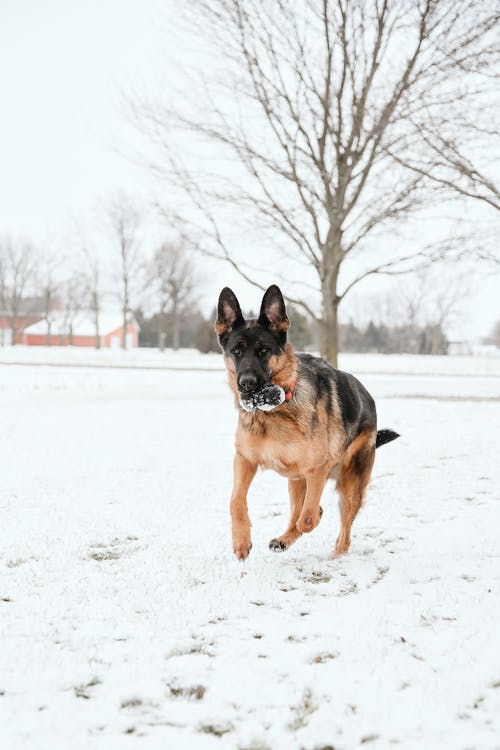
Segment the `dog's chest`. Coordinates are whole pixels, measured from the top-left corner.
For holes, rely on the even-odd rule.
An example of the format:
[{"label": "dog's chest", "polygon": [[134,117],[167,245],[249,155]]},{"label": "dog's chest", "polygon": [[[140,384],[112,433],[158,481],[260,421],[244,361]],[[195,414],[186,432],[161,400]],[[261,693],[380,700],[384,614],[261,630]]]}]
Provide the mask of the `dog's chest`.
[{"label": "dog's chest", "polygon": [[271,469],[282,475],[287,476],[292,468],[293,463],[287,455],[283,445],[278,445],[270,441],[260,447],[257,453],[258,464],[265,469]]},{"label": "dog's chest", "polygon": [[282,441],[266,437],[253,436],[245,431],[238,434],[236,442],[237,450],[249,461],[265,469],[270,469],[285,477],[293,478],[302,474],[300,457],[303,452],[297,444],[286,444]]}]

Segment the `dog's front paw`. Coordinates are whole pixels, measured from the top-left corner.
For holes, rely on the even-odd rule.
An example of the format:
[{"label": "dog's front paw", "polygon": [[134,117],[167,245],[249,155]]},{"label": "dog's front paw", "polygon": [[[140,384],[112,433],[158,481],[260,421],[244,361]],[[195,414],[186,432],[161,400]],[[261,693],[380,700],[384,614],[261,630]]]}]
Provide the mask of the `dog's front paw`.
[{"label": "dog's front paw", "polygon": [[289,545],[282,539],[272,539],[269,543],[269,548],[274,552],[282,552],[286,550],[287,550]]},{"label": "dog's front paw", "polygon": [[244,541],[234,542],[233,545],[234,552],[236,556],[239,560],[245,560],[248,556],[252,547],[252,543],[248,540],[249,541]]}]

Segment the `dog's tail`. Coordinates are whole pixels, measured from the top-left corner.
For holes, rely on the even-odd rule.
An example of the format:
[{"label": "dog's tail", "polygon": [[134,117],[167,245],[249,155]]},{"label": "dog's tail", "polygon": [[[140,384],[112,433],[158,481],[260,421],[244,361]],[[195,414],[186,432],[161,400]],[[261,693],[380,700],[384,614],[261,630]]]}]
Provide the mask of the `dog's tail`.
[{"label": "dog's tail", "polygon": [[376,441],[376,448],[377,448],[399,437],[399,433],[395,432],[394,430],[388,429],[382,429],[377,432]]}]

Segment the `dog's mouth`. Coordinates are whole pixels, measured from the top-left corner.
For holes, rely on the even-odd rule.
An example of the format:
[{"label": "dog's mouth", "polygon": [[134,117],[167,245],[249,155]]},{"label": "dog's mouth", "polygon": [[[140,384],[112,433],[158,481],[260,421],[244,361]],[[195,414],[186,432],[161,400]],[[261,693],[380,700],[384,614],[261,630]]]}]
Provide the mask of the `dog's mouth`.
[{"label": "dog's mouth", "polygon": [[251,392],[253,393],[240,393],[240,404],[243,409],[248,412],[254,412],[258,410],[265,411],[270,411],[283,403],[286,399],[284,389],[280,386],[269,383]]},{"label": "dog's mouth", "polygon": [[273,384],[269,381],[266,381],[262,379],[258,379],[255,383],[249,386],[241,382],[237,384],[238,390],[241,398],[251,398],[258,395],[263,389],[267,388]]},{"label": "dog's mouth", "polygon": [[252,398],[253,395],[258,393],[261,389],[264,386],[256,386],[250,389],[241,387],[242,386],[238,386],[238,390],[241,398]]}]

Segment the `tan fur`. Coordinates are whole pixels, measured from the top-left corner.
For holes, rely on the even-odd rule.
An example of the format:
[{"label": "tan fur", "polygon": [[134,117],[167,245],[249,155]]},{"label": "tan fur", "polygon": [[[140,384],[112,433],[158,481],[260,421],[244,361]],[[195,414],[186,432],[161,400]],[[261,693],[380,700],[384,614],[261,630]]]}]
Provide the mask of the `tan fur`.
[{"label": "tan fur", "polygon": [[226,300],[221,303],[221,309],[215,325],[215,329],[218,335],[220,336],[229,331],[230,331],[236,319],[236,313],[234,309]]},{"label": "tan fur", "polygon": [[271,329],[282,331],[286,331],[290,326],[290,322],[287,316],[282,317],[280,304],[277,300],[266,309],[266,314],[269,321]]},{"label": "tan fur", "polygon": [[290,546],[299,538],[301,534],[298,530],[296,525],[302,510],[303,504],[305,498],[307,486],[306,480],[302,478],[300,479],[289,479],[288,483],[290,502],[290,518],[288,526],[284,534],[276,539],[277,542],[283,542],[286,548]]},{"label": "tan fur", "polygon": [[335,554],[338,556],[347,552],[350,545],[350,532],[352,524],[362,504],[373,466],[375,455],[376,429],[360,433],[349,446],[342,460],[337,487],[340,498],[339,502],[341,517],[341,530],[336,542]]},{"label": "tan fur", "polygon": [[232,522],[232,528],[233,548],[238,559],[245,559],[248,555],[251,548],[250,529],[250,522],[248,514],[247,499],[247,492],[256,471],[257,466],[247,461],[244,457],[237,453],[234,460],[234,481],[232,494],[230,504],[230,510]]},{"label": "tan fur", "polygon": [[271,382],[282,387],[287,390],[290,385],[296,381],[297,375],[297,359],[291,345],[286,343],[283,355],[277,356],[274,355],[269,358],[269,366],[271,374]]}]

